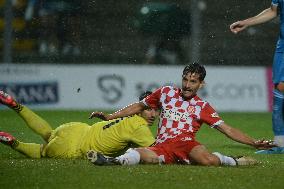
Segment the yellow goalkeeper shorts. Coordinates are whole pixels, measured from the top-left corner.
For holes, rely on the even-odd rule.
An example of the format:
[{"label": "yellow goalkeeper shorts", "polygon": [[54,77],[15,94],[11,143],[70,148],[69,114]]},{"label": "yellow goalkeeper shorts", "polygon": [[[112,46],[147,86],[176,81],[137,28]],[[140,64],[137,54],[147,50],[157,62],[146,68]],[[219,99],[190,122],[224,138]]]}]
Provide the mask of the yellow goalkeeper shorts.
[{"label": "yellow goalkeeper shorts", "polygon": [[78,122],[71,122],[62,125],[52,131],[52,133],[48,141],[48,143],[44,148],[42,154],[43,157],[62,158],[80,158],[84,157],[85,153],[83,155],[80,149],[81,144],[84,137],[91,127],[87,124]]}]

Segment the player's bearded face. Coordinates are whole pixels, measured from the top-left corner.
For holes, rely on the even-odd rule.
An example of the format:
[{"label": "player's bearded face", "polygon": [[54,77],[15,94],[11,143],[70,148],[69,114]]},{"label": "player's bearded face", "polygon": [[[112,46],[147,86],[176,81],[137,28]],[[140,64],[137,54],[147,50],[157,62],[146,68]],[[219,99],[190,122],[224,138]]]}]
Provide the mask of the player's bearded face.
[{"label": "player's bearded face", "polygon": [[188,73],[185,75],[183,75],[182,82],[182,95],[184,99],[189,99],[196,95],[197,91],[203,86],[204,82],[199,80],[199,74],[195,73]]}]

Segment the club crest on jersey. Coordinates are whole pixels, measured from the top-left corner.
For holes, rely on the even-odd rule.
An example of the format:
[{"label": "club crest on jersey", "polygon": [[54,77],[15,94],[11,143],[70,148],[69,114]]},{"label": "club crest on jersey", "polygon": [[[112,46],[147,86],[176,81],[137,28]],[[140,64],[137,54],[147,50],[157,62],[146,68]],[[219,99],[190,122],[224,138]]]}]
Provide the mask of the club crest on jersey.
[{"label": "club crest on jersey", "polygon": [[187,110],[189,114],[193,114],[197,111],[196,110],[195,106],[188,106]]}]

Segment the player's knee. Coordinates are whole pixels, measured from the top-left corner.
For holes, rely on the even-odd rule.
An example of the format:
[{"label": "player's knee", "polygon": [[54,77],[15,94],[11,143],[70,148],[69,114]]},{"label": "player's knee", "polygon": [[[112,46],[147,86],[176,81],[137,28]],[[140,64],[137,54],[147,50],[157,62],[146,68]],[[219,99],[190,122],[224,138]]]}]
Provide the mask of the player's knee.
[{"label": "player's knee", "polygon": [[138,149],[134,149],[139,152],[140,156],[140,162],[146,164],[157,164],[159,163],[159,159],[156,153],[148,149],[144,148],[136,148]]},{"label": "player's knee", "polygon": [[199,146],[195,146],[191,151],[189,155],[190,158],[193,163],[196,164],[207,166],[219,165],[220,163],[219,159],[214,155],[213,155],[209,152],[208,151],[203,145],[197,145]]},{"label": "player's knee", "polygon": [[158,164],[159,163],[159,159],[155,157],[146,157],[142,159],[141,158],[141,163],[148,164]]},{"label": "player's knee", "polygon": [[207,156],[205,156],[201,158],[200,159],[198,162],[200,165],[209,166],[216,166],[220,164],[219,160],[215,156],[209,155]]}]

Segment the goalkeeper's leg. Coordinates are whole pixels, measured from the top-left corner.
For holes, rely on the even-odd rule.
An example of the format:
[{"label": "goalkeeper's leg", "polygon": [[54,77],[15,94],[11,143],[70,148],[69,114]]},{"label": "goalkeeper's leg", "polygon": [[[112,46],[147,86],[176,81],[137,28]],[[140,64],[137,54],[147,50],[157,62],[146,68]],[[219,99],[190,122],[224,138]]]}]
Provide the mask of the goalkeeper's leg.
[{"label": "goalkeeper's leg", "polygon": [[114,158],[110,157],[107,157],[100,153],[93,150],[88,151],[87,153],[87,157],[89,161],[96,165],[136,165],[140,163],[151,164],[155,164],[162,163],[156,153],[146,148],[139,148],[133,149],[131,148],[126,151],[126,153],[120,156]]},{"label": "goalkeeper's leg", "polygon": [[16,101],[13,97],[8,94],[3,92],[4,91],[0,91],[0,103],[1,103],[12,109],[17,112],[26,123],[28,126],[30,128],[35,132],[41,136],[47,142],[51,134],[52,129],[50,125],[43,119],[28,108],[26,106],[22,105]]},{"label": "goalkeeper's leg", "polygon": [[18,140],[10,134],[5,132],[0,132],[0,142],[11,147],[13,149],[31,158],[40,158],[41,156],[41,152],[42,146],[41,144],[29,143],[24,143]]}]

